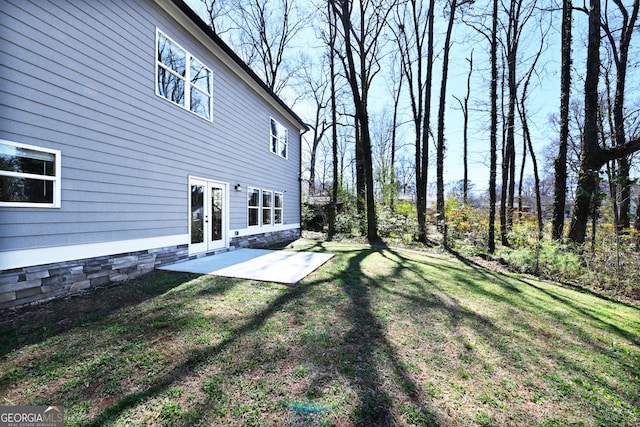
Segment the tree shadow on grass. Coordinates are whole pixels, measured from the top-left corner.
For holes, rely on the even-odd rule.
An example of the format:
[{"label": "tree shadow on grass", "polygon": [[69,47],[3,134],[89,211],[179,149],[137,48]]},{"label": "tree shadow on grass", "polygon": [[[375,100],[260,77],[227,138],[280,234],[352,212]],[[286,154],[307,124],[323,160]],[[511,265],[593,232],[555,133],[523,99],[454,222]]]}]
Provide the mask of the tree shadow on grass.
[{"label": "tree shadow on grass", "polygon": [[348,267],[344,273],[338,276],[344,292],[351,301],[346,315],[351,323],[351,327],[344,337],[347,351],[343,353],[340,370],[343,375],[348,378],[358,395],[358,403],[353,415],[359,425],[375,425],[380,426],[395,425],[399,422],[392,412],[393,399],[386,390],[378,368],[384,357],[390,365],[400,387],[422,419],[429,425],[435,426],[440,425],[437,415],[430,409],[422,398],[424,394],[417,383],[413,380],[400,361],[397,353],[387,337],[384,327],[372,308],[371,292],[377,285],[368,277],[362,266],[363,261],[370,255],[384,251],[384,247],[376,246],[375,248],[363,250],[349,260]]},{"label": "tree shadow on grass", "polygon": [[[186,359],[158,378],[142,391],[125,396],[103,410],[90,422],[89,426],[99,426],[117,419],[127,410],[162,393],[226,350],[243,337],[261,328],[268,319],[295,301],[305,297],[311,289],[328,281],[338,281],[349,301],[345,316],[350,323],[349,329],[340,339],[341,351],[332,362],[341,376],[348,380],[357,395],[357,402],[350,416],[357,425],[382,426],[399,424],[392,413],[393,399],[386,389],[378,367],[382,359],[391,366],[397,382],[423,420],[429,420],[428,425],[436,426],[440,424],[436,415],[428,408],[422,398],[423,393],[404,368],[391,344],[386,337],[384,328],[373,311],[370,296],[371,285],[360,265],[365,258],[380,249],[364,249],[349,259],[347,268],[330,277],[304,283],[289,288],[241,326],[235,329],[217,344],[191,351]],[[320,245],[315,250],[324,250]]]},{"label": "tree shadow on grass", "polygon": [[[212,357],[217,355],[229,348],[232,344],[251,332],[258,330],[272,316],[293,300],[300,298],[309,291],[309,286],[299,286],[290,288],[271,302],[262,310],[254,315],[242,326],[234,329],[221,340],[218,344],[191,351],[184,361],[180,362],[168,372],[155,379],[146,389],[140,392],[130,394],[122,398],[117,402],[101,411],[88,425],[93,426],[100,426],[115,420],[125,411],[167,390],[172,384],[177,383],[184,379],[200,366],[208,361]],[[237,279],[228,279],[232,282]]]},{"label": "tree shadow on grass", "polygon": [[[384,275],[385,279],[399,277],[402,287],[395,287],[393,281],[360,280],[367,285],[367,292],[377,289],[388,295],[405,301],[405,309],[427,314],[439,310],[445,320],[444,336],[436,330],[429,333],[439,338],[453,339],[460,362],[478,364],[486,373],[499,369],[511,378],[515,378],[523,372],[539,369],[539,357],[548,358],[559,372],[571,372],[587,385],[580,386],[588,391],[591,383],[608,390],[610,385],[604,376],[593,370],[589,363],[574,359],[575,354],[594,352],[612,362],[619,363],[629,378],[637,378],[638,372],[633,359],[621,354],[594,339],[590,327],[607,331],[638,345],[638,334],[633,332],[633,326],[623,327],[608,319],[608,314],[589,305],[598,303],[596,299],[591,302],[575,301],[561,290],[514,276],[492,271],[478,264],[466,263],[471,272],[448,262],[443,263],[429,262],[425,253],[417,260],[391,249],[381,250],[380,254],[396,264],[392,273]],[[484,300],[497,310],[515,308],[510,317],[498,316],[507,322],[498,322],[469,305],[477,296],[479,305]],[[490,356],[494,351],[500,356],[495,359],[480,357],[474,351],[474,343],[467,341],[469,331],[479,339]],[[539,313],[544,314],[543,329],[555,324],[561,326],[549,336],[528,321]],[[620,390],[614,388],[610,393],[633,406],[633,401]],[[456,300],[456,292],[469,292],[475,296],[465,302]],[[579,351],[566,343],[566,337],[581,340]],[[368,298],[357,296],[352,298],[367,308]],[[559,317],[554,306],[559,306],[571,314]],[[575,319],[587,319],[588,327]],[[442,277],[431,276],[431,268]],[[631,318],[630,325],[639,324]],[[449,280],[445,285],[438,280]],[[618,422],[624,418],[611,418]],[[512,329],[508,324],[517,324]],[[557,351],[548,351],[549,346]]]},{"label": "tree shadow on grass", "polygon": [[[545,295],[562,305],[567,307],[578,314],[592,320],[602,328],[623,337],[636,345],[640,345],[640,338],[639,334],[633,332],[622,328],[612,323],[607,321],[586,308],[581,304],[542,286],[536,284],[530,280],[526,280],[515,275],[509,275],[510,279],[532,288]],[[467,266],[473,269],[475,272],[508,290],[520,292],[516,287],[509,283],[502,274],[493,272],[481,265],[459,253],[453,250],[449,252]],[[615,301],[586,289],[577,286],[554,282],[556,286],[563,287],[571,290],[594,298],[603,300],[624,306],[632,310],[640,312],[639,308],[619,301]],[[493,298],[498,298],[508,303],[512,303],[511,299],[484,290],[480,290]],[[549,310],[540,307],[540,309],[550,314]],[[467,281],[468,284],[476,285],[471,281]],[[569,324],[570,328],[576,325]]]},{"label": "tree shadow on grass", "polygon": [[[626,307],[640,312],[640,307],[629,303],[625,301],[618,300],[594,291],[576,284],[554,280],[552,280],[556,285],[565,288],[587,295],[613,303],[622,305]],[[452,249],[449,249],[448,252],[464,264],[478,271],[491,272],[484,265],[479,264],[470,257]],[[512,275],[513,278],[522,282],[528,285],[530,283]],[[506,262],[503,260],[499,262],[511,269]],[[486,257],[487,259],[491,259],[490,257]]]},{"label": "tree shadow on grass", "polygon": [[[576,318],[588,319],[597,330],[605,330],[638,346],[639,335],[633,329],[639,322],[629,319],[631,326],[624,328],[608,320],[606,314],[599,315],[597,310],[590,308],[587,303],[572,300],[568,295],[563,294],[560,287],[556,290],[551,286],[547,287],[532,280],[526,280],[516,276],[496,272],[465,258],[462,262],[473,270],[464,274],[455,266],[444,264],[432,264],[453,279],[453,283],[477,295],[527,313],[539,313],[563,327],[554,339],[561,341],[565,339],[562,333],[568,333],[571,339],[579,339],[583,348],[606,355],[612,354],[611,348],[594,339],[593,333],[581,322],[575,322]],[[522,360],[517,347],[508,341],[513,332],[509,329],[503,329],[478,313],[461,306],[456,300],[443,289],[436,293],[440,286],[435,282],[430,283],[424,272],[412,264],[418,262],[390,249],[386,258],[396,257],[397,266],[394,275],[401,275],[403,270],[408,269],[414,272],[421,279],[414,283],[418,296],[379,285],[380,289],[390,294],[404,298],[416,309],[422,308],[441,309],[446,306],[446,312],[455,327],[463,320],[486,339],[506,360],[513,360],[513,365],[521,365],[527,360]],[[518,311],[514,311],[511,321],[518,326],[514,329],[527,332],[523,334],[518,334],[516,339],[524,349],[528,344],[532,348],[537,345],[535,339],[547,332],[529,324],[525,317],[521,318]],[[597,384],[601,381],[588,368],[562,354],[552,355],[558,366],[564,366],[575,372],[579,372]],[[572,315],[560,316],[555,310],[558,305]],[[538,298],[542,295],[555,304],[550,307]],[[628,369],[632,378],[637,376],[637,368]],[[496,286],[492,288],[481,285],[481,280]],[[430,284],[428,288],[422,285],[421,281]],[[530,288],[533,293],[523,291],[526,287]],[[597,305],[597,298],[592,302]]]},{"label": "tree shadow on grass", "polygon": [[152,273],[142,278],[132,281],[95,289],[64,299],[57,299],[40,304],[9,309],[0,312],[0,357],[28,345],[36,344],[79,326],[87,326],[106,318],[113,313],[124,308],[134,306],[163,294],[199,276],[198,275],[183,273],[163,273]]}]

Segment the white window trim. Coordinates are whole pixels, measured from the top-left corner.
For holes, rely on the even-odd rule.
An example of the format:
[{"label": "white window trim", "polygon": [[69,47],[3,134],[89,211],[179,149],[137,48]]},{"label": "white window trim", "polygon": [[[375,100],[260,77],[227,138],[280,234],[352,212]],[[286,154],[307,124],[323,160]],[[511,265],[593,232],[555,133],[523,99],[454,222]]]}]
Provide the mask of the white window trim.
[{"label": "white window trim", "polygon": [[[247,199],[246,197],[247,213],[246,222],[248,228],[252,228],[261,227],[262,225],[261,215],[262,211],[262,193],[261,188],[248,186],[247,189]],[[258,206],[249,206],[249,195],[253,190],[257,190],[259,194],[258,197]],[[249,225],[249,215],[250,209],[256,209],[258,213],[258,221],[256,225]]]},{"label": "white window trim", "polygon": [[60,208],[61,204],[61,151],[52,149],[9,141],[0,139],[0,143],[21,148],[53,154],[55,157],[55,176],[50,176],[34,174],[6,171],[0,170],[0,175],[4,176],[51,181],[53,182],[53,203],[19,202],[6,202],[0,201],[0,207],[13,207],[46,208]]},{"label": "white window trim", "polygon": [[[281,225],[284,223],[284,193],[282,192],[274,191],[273,194],[273,224],[274,226]],[[278,208],[276,205],[276,195],[277,193],[280,197],[280,201],[281,199],[282,206]],[[276,222],[276,216],[275,214],[277,208],[281,211],[280,222]]]},{"label": "white window trim", "polygon": [[[156,27],[156,36],[154,49],[155,67],[155,79],[154,83],[156,96],[191,113],[200,118],[210,122],[213,122],[213,73],[211,69],[204,64],[204,62],[192,55],[188,50],[184,48],[172,38],[168,36],[165,32]],[[184,78],[169,68],[158,59],[158,43],[160,34],[161,34],[185,52],[186,57],[185,72]],[[158,78],[159,80],[158,69],[159,66],[184,81],[185,94],[184,95],[184,105],[181,105],[161,95],[158,89]],[[210,73],[210,81],[211,93],[209,94],[203,91],[191,82],[190,74],[191,68],[190,66],[192,57],[201,63]],[[192,87],[209,97],[209,117],[205,117],[191,110],[191,89]]]},{"label": "white window trim", "polygon": [[[288,137],[288,129],[283,125],[279,121],[272,117],[270,117],[269,126],[269,149],[271,153],[276,155],[281,158],[288,159],[289,148]],[[283,128],[285,132],[285,139],[284,143],[285,147],[285,156],[282,156],[279,151],[273,151],[272,140],[274,137],[279,140],[278,136],[273,134],[272,131],[271,121],[275,122],[277,127]],[[279,148],[280,143],[278,143]]]}]

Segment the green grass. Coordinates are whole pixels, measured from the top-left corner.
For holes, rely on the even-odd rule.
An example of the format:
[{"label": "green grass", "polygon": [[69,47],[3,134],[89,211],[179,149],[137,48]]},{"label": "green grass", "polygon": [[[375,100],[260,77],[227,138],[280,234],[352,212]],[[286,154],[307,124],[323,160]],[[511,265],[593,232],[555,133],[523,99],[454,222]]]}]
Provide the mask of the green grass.
[{"label": "green grass", "polygon": [[[295,286],[204,276],[163,273],[92,294],[89,298],[49,303],[12,313],[18,321],[0,323],[4,352],[0,364],[0,405],[53,404],[64,405],[67,425],[188,425],[319,425],[521,426],[600,425],[633,426],[640,425],[640,309],[527,276],[499,273],[447,254],[303,240],[296,242],[296,249],[333,252],[337,256]],[[85,307],[93,303],[99,307],[64,323],[75,305]]]}]

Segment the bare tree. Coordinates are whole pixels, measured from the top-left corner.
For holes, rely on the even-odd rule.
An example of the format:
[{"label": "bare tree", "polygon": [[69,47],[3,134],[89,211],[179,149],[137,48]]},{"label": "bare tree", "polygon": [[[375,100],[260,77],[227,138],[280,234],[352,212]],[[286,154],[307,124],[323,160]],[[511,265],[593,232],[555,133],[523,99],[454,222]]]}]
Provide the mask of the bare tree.
[{"label": "bare tree", "polygon": [[499,78],[498,67],[498,55],[499,39],[498,35],[499,13],[499,4],[498,0],[494,0],[491,4],[490,20],[490,24],[486,25],[484,22],[489,13],[486,12],[480,15],[480,22],[474,22],[470,20],[465,20],[466,24],[471,27],[486,39],[490,47],[490,62],[491,75],[489,92],[490,116],[490,124],[489,128],[490,138],[490,163],[489,167],[488,200],[489,209],[487,243],[487,250],[489,254],[495,253],[495,233],[497,194],[497,160],[498,138],[498,82]]},{"label": "bare tree", "polygon": [[337,53],[342,59],[346,77],[352,92],[358,129],[360,134],[361,150],[365,176],[367,216],[367,238],[371,241],[378,241],[373,171],[368,101],[372,80],[380,70],[380,60],[381,44],[384,40],[381,36],[387,24],[387,18],[393,9],[386,2],[375,0],[361,0],[357,3],[351,0],[331,0],[331,5],[341,25],[344,50]]},{"label": "bare tree", "polygon": [[[292,58],[287,55],[295,40],[309,24],[312,15],[302,8],[302,3],[295,0],[226,0],[233,3],[228,7],[230,19],[234,22],[235,46],[245,61],[250,66],[262,77],[269,88],[276,94],[280,94],[298,70],[298,66]],[[220,0],[202,0],[215,2]]]},{"label": "bare tree", "polygon": [[418,240],[423,243],[428,243],[428,239],[426,215],[427,199],[428,145],[430,122],[431,94],[432,86],[433,48],[434,16],[435,0],[430,0],[427,9],[422,2],[417,0],[408,0],[398,10],[393,29],[398,45],[402,67],[402,71],[405,77],[410,103],[415,136],[415,158],[414,163],[415,169],[416,205],[418,225]]},{"label": "bare tree", "polygon": [[206,11],[210,27],[217,35],[221,36],[230,31],[233,25],[230,15],[231,0],[200,0]]},{"label": "bare tree", "polygon": [[489,207],[488,240],[487,249],[490,254],[495,253],[495,216],[496,194],[497,160],[497,128],[498,124],[497,109],[497,88],[498,72],[497,68],[498,30],[498,0],[493,0],[492,23],[490,36],[491,50],[491,85],[490,92],[491,106],[490,151],[490,167],[489,190]]},{"label": "bare tree", "polygon": [[396,158],[398,127],[398,119],[400,102],[404,78],[404,72],[396,73],[395,69],[392,75],[397,76],[397,85],[395,82],[395,78],[394,76],[393,95],[394,99],[391,144],[390,178],[391,187],[391,191],[389,203],[392,212],[395,210],[395,203],[397,196],[397,190],[398,192],[395,166]]},{"label": "bare tree", "polygon": [[518,80],[517,75],[518,67],[520,42],[526,25],[531,19],[537,10],[536,4],[537,0],[527,3],[517,0],[509,0],[508,6],[502,5],[507,16],[507,28],[504,47],[507,61],[508,103],[506,122],[506,142],[503,153],[502,171],[503,183],[500,211],[501,223],[501,240],[503,245],[509,245],[507,235],[512,226],[513,220],[513,210],[515,186],[515,125],[518,91]]},{"label": "bare tree", "polygon": [[[525,153],[528,148],[530,154],[533,166],[535,188],[536,204],[538,227],[538,241],[542,240],[544,228],[541,199],[540,184],[540,179],[537,160],[534,150],[526,112],[526,105],[531,79],[535,72],[537,64],[544,50],[546,37],[548,30],[541,29],[540,46],[528,71],[525,75],[523,87],[518,106],[518,110],[523,129],[523,135],[525,143]],[[522,210],[521,202],[520,204],[520,210]],[[536,263],[536,272],[538,267]],[[522,185],[522,177],[521,182]]]},{"label": "bare tree", "polygon": [[[457,0],[449,0],[449,18],[443,50],[442,77],[440,91],[440,98],[438,116],[437,148],[436,153],[437,195],[437,207],[438,223],[443,236],[443,246],[447,249],[449,245],[448,240],[447,226],[445,214],[444,185],[443,173],[444,171],[444,163],[445,143],[444,139],[445,111],[447,83],[449,64],[449,58],[451,42],[451,38],[458,2]],[[463,1],[462,4],[467,3]]]},{"label": "bare tree", "polygon": [[395,131],[394,114],[390,114],[385,108],[382,112],[373,116],[371,128],[372,147],[374,154],[374,179],[377,183],[381,195],[381,199],[384,204],[391,205],[394,197],[395,189],[394,191],[395,183],[393,176],[393,165],[395,154],[395,146],[394,133]]},{"label": "bare tree", "polygon": [[309,66],[302,67],[300,79],[303,91],[306,95],[307,100],[313,108],[314,113],[312,121],[309,125],[313,132],[313,137],[310,149],[310,160],[309,169],[310,173],[309,186],[309,194],[314,195],[316,191],[315,185],[316,183],[316,153],[319,145],[330,128],[331,124],[327,122],[326,112],[330,99],[330,86],[325,73],[313,73],[313,69],[319,66],[308,61]]},{"label": "bare tree", "polygon": [[330,4],[331,3],[327,3],[328,36],[326,41],[328,46],[329,69],[330,77],[331,120],[332,140],[333,178],[331,197],[331,204],[329,210],[329,219],[328,236],[331,238],[335,233],[335,226],[336,212],[338,200],[339,183],[338,158],[337,107],[336,96],[337,98],[335,65],[336,25],[336,17]]},{"label": "bare tree", "polygon": [[467,60],[469,64],[469,72],[467,76],[467,90],[465,96],[461,99],[455,96],[454,97],[458,102],[463,113],[463,189],[463,202],[466,206],[469,202],[468,158],[468,138],[469,116],[469,101],[471,89],[471,80],[473,69],[473,48],[470,53],[470,57]]}]

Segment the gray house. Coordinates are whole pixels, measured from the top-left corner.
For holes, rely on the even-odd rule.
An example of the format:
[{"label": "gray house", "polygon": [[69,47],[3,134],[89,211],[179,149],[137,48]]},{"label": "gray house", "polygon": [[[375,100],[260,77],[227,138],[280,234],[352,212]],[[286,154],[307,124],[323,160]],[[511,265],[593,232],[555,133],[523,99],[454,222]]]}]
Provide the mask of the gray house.
[{"label": "gray house", "polygon": [[301,135],[306,129],[305,123],[252,72],[182,0],[2,0],[0,14],[0,309],[71,293],[97,285],[135,278],[160,264],[237,247],[255,246],[297,238],[300,232],[300,187]]}]

